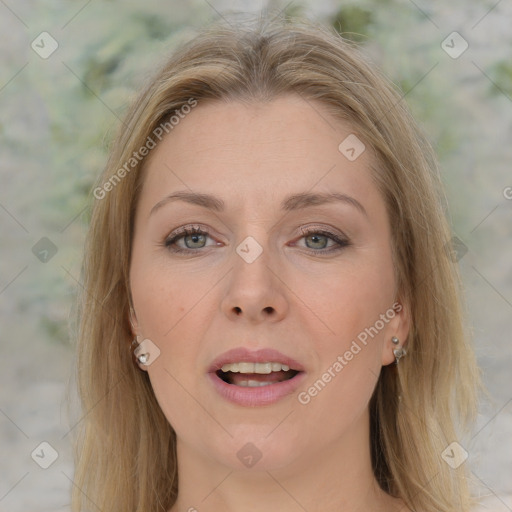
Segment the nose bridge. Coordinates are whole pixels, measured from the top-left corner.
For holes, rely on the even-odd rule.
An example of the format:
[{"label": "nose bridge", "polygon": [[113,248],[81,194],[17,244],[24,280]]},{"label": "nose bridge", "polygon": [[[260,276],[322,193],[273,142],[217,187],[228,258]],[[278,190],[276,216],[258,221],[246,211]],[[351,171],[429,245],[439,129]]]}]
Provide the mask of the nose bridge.
[{"label": "nose bridge", "polygon": [[240,237],[235,246],[235,252],[240,261],[235,258],[235,267],[241,269],[247,268],[252,274],[255,271],[253,265],[261,272],[270,271],[264,264],[271,265],[271,255],[273,251],[270,231],[272,227],[271,218],[268,214],[270,205],[266,204],[264,198],[258,193],[259,202],[254,200],[249,203],[246,201],[239,213],[237,231],[237,238]]},{"label": "nose bridge", "polygon": [[250,285],[250,289],[244,289],[247,294],[260,294],[272,287],[271,271],[270,268],[272,264],[270,256],[269,238],[267,233],[260,229],[259,232],[252,231],[253,234],[246,236],[235,248],[233,285],[237,282],[245,283],[245,285]]}]

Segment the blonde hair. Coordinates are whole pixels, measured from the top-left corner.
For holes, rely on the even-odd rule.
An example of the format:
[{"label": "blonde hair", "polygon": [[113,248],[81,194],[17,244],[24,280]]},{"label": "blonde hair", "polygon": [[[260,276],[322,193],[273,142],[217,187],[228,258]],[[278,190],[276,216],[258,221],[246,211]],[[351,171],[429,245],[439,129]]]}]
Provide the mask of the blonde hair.
[{"label": "blonde hair", "polygon": [[424,512],[466,512],[471,506],[465,463],[453,470],[440,455],[475,416],[479,374],[463,323],[459,275],[447,249],[451,235],[445,212],[445,200],[434,153],[411,117],[398,90],[373,69],[354,45],[323,25],[302,21],[272,20],[235,28],[220,23],[209,27],[176,51],[135,101],[125,119],[95,190],[106,191],[94,202],[82,271],[83,289],[78,309],[77,381],[84,415],[77,428],[75,481],[72,504],[74,512],[86,510],[88,500],[108,512],[167,511],[176,500],[178,482],[175,434],[155,399],[147,373],[136,368],[131,348],[129,271],[134,214],[143,179],[144,160],[126,168],[126,163],[163,121],[194,99],[200,105],[207,101],[231,100],[265,102],[286,94],[297,94],[307,100],[321,102],[337,119],[344,120],[374,153],[377,165],[371,171],[386,203],[392,234],[393,252],[399,298],[410,307],[412,326],[407,342],[408,355],[397,365],[383,367],[370,404],[372,461],[376,478],[385,491],[404,500],[410,508]]}]

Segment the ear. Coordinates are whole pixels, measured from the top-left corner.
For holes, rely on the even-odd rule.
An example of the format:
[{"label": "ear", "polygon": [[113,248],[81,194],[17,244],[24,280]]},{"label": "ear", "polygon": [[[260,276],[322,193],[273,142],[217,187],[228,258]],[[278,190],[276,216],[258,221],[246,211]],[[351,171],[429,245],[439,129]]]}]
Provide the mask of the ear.
[{"label": "ear", "polygon": [[[139,357],[143,357],[148,358],[148,356],[151,356],[143,340],[137,345],[133,345],[133,354],[137,365],[142,371],[147,371],[148,364],[142,363]],[[141,337],[136,337],[139,339]]]},{"label": "ear", "polygon": [[131,326],[131,331],[134,338],[137,334],[138,326],[138,322],[136,316],[135,311],[131,305],[130,304],[129,311],[129,322]]},{"label": "ear", "polygon": [[[393,350],[400,347],[404,348],[406,345],[410,330],[411,320],[410,308],[408,302],[400,300],[397,300],[393,305],[391,309],[394,315],[389,322],[386,331],[386,338],[384,341],[382,349],[382,365],[385,366],[395,362],[395,358]],[[392,337],[396,337],[400,341],[396,345],[391,341]]]},{"label": "ear", "polygon": [[134,361],[141,370],[147,371],[147,366],[143,364],[138,360],[138,356],[143,352],[142,348],[140,345],[140,341],[142,338],[138,335],[138,331],[139,327],[135,311],[130,301],[129,314],[129,323],[130,323],[133,340],[130,346],[132,351]]}]

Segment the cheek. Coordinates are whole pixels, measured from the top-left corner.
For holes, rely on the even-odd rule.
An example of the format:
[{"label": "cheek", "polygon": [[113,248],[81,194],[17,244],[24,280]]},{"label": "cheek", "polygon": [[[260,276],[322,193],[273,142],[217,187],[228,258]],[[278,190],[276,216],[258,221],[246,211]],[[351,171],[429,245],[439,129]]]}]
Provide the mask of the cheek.
[{"label": "cheek", "polygon": [[[207,278],[206,274],[201,278],[186,272],[177,272],[169,265],[155,258],[151,259],[149,252],[141,255],[134,251],[130,276],[132,295],[140,335],[151,340],[160,349],[160,355],[147,369],[155,395],[165,416],[177,431],[186,432],[191,423],[200,425],[205,422],[205,412],[198,407],[198,403],[194,400],[197,375],[193,370],[197,367],[196,360],[201,348],[201,340],[206,338],[207,322],[200,320],[204,315],[208,316],[212,312],[208,309],[207,292],[217,280]],[[182,411],[188,411],[185,416]]]},{"label": "cheek", "polygon": [[[334,340],[335,350],[341,350],[361,333],[375,324],[379,320],[380,316],[390,309],[394,301],[394,274],[391,260],[381,256],[380,260],[372,259],[361,260],[345,268],[335,270],[320,280],[313,282],[303,281],[302,292],[305,297],[309,297],[308,305],[318,318],[322,320],[325,328],[321,331],[327,335],[318,337],[319,342],[325,341],[325,345],[330,346]],[[385,331],[386,323],[378,322],[378,331]]]},{"label": "cheek", "polygon": [[304,394],[301,403],[310,408],[314,416],[324,414],[326,409],[333,413],[332,423],[339,426],[363,412],[371,396],[381,370],[383,344],[387,336],[391,336],[389,323],[395,316],[392,306],[394,301],[394,274],[390,253],[388,259],[384,254],[379,258],[362,258],[348,269],[333,273],[330,278],[324,280],[323,293],[318,290],[314,296],[315,307],[318,314],[329,328],[328,335],[312,337],[316,342],[316,351],[319,355],[318,369],[302,390]]},{"label": "cheek", "polygon": [[173,338],[174,334],[180,323],[190,321],[189,316],[200,310],[196,306],[211,286],[209,280],[196,275],[190,275],[185,271],[180,273],[173,269],[168,262],[153,259],[145,255],[138,256],[134,255],[130,278],[133,301],[141,334],[147,337],[153,336],[156,340],[161,339],[162,341]]},{"label": "cheek", "polygon": [[[160,350],[159,360],[155,362],[155,369],[164,368],[174,375],[186,375],[186,368],[194,367],[194,362],[200,347],[200,340],[204,338],[205,322],[201,321],[201,315],[205,314],[204,305],[199,301],[205,294],[201,287],[191,287],[189,283],[181,283],[165,273],[147,271],[140,275],[134,274],[132,284],[133,300],[139,326],[139,333],[144,338],[149,338]],[[163,372],[157,380],[166,379],[170,376]],[[188,292],[188,287],[193,290]]]},{"label": "cheek", "polygon": [[323,312],[325,322],[334,333],[324,337],[316,337],[317,343],[316,349],[320,356],[320,366],[318,371],[301,390],[300,402],[308,411],[308,417],[317,418],[329,411],[329,421],[325,428],[334,434],[352,423],[365,411],[378,379],[381,367],[381,358],[383,342],[389,334],[389,323],[395,315],[392,309],[394,298],[394,272],[390,253],[380,250],[381,256],[362,258],[351,266],[331,275],[331,279],[325,280],[324,293],[316,292],[315,299],[317,310]]},{"label": "cheek", "polygon": [[322,318],[333,332],[326,336],[317,336],[313,338],[316,343],[316,351],[319,355],[319,363],[316,371],[299,391],[298,401],[304,409],[305,416],[313,420],[312,429],[318,417],[330,417],[324,428],[324,433],[327,437],[330,431],[333,436],[346,429],[364,413],[377,382],[381,367],[382,348],[388,329],[388,323],[394,316],[391,308],[393,301],[393,271],[373,266],[356,272],[338,274],[336,278],[331,280],[324,294],[318,294],[316,298],[319,311],[323,311]]}]

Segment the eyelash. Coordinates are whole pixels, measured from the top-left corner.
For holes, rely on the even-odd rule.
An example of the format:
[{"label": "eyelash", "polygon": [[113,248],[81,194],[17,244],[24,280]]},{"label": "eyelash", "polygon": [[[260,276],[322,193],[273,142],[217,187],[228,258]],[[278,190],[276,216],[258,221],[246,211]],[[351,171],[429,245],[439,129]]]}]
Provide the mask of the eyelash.
[{"label": "eyelash", "polygon": [[[345,238],[341,238],[336,234],[326,230],[312,227],[308,229],[301,228],[302,238],[309,235],[314,234],[325,236],[336,242],[337,245],[327,249],[321,249],[317,250],[305,248],[311,254],[330,254],[341,250],[351,245],[350,241]],[[196,226],[186,226],[169,235],[164,241],[164,246],[170,251],[174,253],[191,253],[198,252],[204,248],[194,249],[184,249],[176,246],[175,242],[183,237],[194,234],[209,235],[208,232]]]}]

